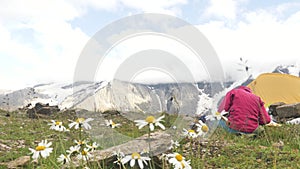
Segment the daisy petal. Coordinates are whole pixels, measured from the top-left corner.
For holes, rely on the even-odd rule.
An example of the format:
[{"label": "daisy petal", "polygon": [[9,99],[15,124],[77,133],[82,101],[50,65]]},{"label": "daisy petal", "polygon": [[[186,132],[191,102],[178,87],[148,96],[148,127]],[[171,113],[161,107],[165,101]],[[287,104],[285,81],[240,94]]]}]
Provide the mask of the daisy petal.
[{"label": "daisy petal", "polygon": [[130,165],[132,168],[135,164],[135,159],[131,159],[130,164]]}]

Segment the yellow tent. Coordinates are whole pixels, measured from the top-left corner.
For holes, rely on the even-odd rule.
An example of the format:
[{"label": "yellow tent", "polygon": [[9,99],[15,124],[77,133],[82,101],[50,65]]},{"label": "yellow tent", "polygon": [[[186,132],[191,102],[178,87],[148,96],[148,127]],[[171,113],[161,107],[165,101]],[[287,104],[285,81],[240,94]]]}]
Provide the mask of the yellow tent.
[{"label": "yellow tent", "polygon": [[248,83],[248,87],[253,91],[253,93],[261,97],[263,101],[264,101],[266,106],[268,106],[273,103],[279,102],[283,102],[287,104],[297,103],[300,102],[300,78],[292,75],[275,73],[264,73],[266,74],[262,74],[249,84]]}]

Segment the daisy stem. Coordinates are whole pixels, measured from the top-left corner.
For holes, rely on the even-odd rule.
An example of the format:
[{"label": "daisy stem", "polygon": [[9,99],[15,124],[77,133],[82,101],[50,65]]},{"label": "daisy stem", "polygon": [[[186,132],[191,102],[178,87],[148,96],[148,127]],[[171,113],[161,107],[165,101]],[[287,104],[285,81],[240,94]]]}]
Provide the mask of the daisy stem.
[{"label": "daisy stem", "polygon": [[44,158],[40,158],[42,159],[39,161],[41,168],[45,168],[43,166],[44,162]]},{"label": "daisy stem", "polygon": [[150,156],[152,156],[151,147],[151,141],[150,136],[151,138],[151,131],[149,126],[148,135],[148,147]]},{"label": "daisy stem", "polygon": [[79,140],[81,140],[81,133],[82,129],[81,125],[79,125]]},{"label": "daisy stem", "polygon": [[[153,154],[151,148],[151,131],[149,126],[148,135],[148,140],[149,152],[149,156],[152,157],[153,157]],[[154,158],[152,158],[150,165],[149,163],[150,169],[154,169],[153,168],[155,169],[154,160]]]},{"label": "daisy stem", "polygon": [[88,167],[91,168],[91,165],[87,155],[85,155],[85,157],[87,164]]},{"label": "daisy stem", "polygon": [[190,138],[190,158],[194,157],[193,156],[193,138]]},{"label": "daisy stem", "polygon": [[61,133],[58,134],[60,144],[62,148],[63,152],[65,152],[65,148],[61,138]]},{"label": "daisy stem", "polygon": [[53,166],[55,166],[55,168],[59,169],[59,168],[55,162],[54,162],[50,159],[49,159]]},{"label": "daisy stem", "polygon": [[125,165],[122,163],[121,162],[120,169],[121,169],[121,164],[123,168],[126,169]]}]

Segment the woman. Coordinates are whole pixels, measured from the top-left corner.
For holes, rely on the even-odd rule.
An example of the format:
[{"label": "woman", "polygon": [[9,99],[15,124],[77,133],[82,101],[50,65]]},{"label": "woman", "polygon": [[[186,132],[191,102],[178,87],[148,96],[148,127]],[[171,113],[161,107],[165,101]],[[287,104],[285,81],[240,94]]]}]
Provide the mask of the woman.
[{"label": "woman", "polygon": [[233,133],[246,133],[246,134],[255,132],[258,129],[259,125],[264,125],[270,123],[271,119],[264,106],[264,104],[259,96],[257,96],[252,93],[250,88],[243,86],[241,86],[228,92],[223,100],[220,105],[218,111],[220,112],[224,110],[229,113],[228,117],[228,121],[221,120],[220,125],[226,130]]}]

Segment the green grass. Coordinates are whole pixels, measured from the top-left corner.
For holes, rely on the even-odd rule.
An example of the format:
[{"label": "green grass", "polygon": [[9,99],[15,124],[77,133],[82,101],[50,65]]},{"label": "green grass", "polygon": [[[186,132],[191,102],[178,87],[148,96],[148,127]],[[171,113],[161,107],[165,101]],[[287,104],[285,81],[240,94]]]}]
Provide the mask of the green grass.
[{"label": "green grass", "polygon": [[[265,127],[265,132],[255,137],[239,136],[227,133],[218,127],[208,140],[195,140],[191,142],[185,139],[181,141],[182,146],[179,150],[186,158],[191,160],[191,164],[193,168],[300,168],[300,125],[284,125],[281,127]],[[0,168],[6,168],[6,163],[14,160],[19,157],[29,155],[29,147],[33,148],[42,140],[46,139],[52,142],[54,150],[50,157],[44,160],[43,168],[60,168],[61,166],[56,162],[56,158],[73,144],[74,139],[79,139],[76,131],[72,130],[66,133],[61,133],[50,130],[48,124],[51,119],[64,121],[63,122],[66,127],[69,119],[75,120],[76,114],[72,111],[57,114],[50,117],[45,117],[38,119],[29,119],[24,113],[14,112],[10,112],[10,117],[6,117],[6,112],[0,109],[0,143],[10,147],[11,149],[4,150],[0,149]],[[123,117],[117,113],[111,114],[108,112],[101,115],[106,119],[112,119],[116,122],[122,124],[122,127],[115,129],[118,132],[129,137],[138,137],[147,133],[147,129],[138,130],[135,123]],[[111,164],[111,160],[107,160],[91,164],[95,168],[111,168],[116,167]],[[176,116],[165,114],[165,125],[170,128],[177,118]],[[29,163],[19,168],[36,168],[37,164],[33,163]],[[162,163],[158,159],[154,161],[160,166]],[[86,139],[89,135],[86,132],[82,137]]]}]

